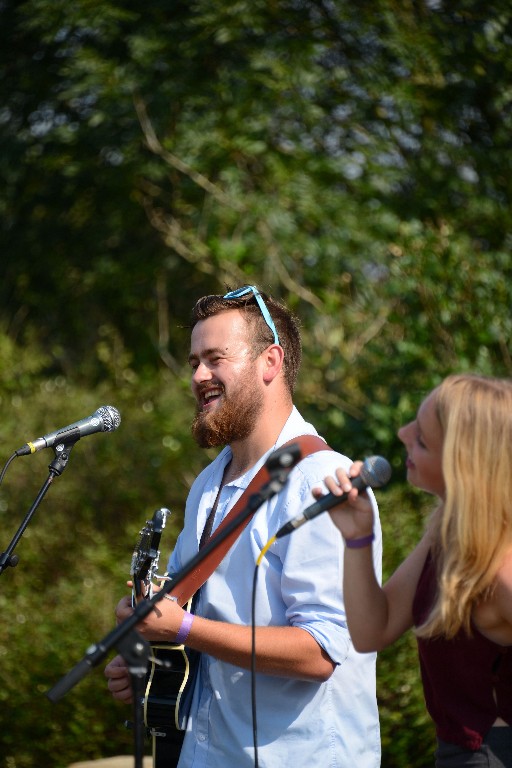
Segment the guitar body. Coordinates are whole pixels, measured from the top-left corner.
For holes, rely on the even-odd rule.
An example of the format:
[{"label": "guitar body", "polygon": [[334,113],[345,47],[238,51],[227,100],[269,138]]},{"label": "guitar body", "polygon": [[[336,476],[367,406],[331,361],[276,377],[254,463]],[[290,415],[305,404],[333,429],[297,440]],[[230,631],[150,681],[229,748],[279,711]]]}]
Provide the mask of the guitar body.
[{"label": "guitar body", "polygon": [[173,729],[159,729],[158,737],[153,737],[152,748],[153,768],[176,768],[179,760],[184,736],[184,732],[178,732]]},{"label": "guitar body", "polygon": [[[180,722],[180,706],[191,691],[192,678],[189,657],[183,645],[151,643],[151,655],[145,693],[142,703],[144,724],[152,743],[153,768],[176,768],[179,758],[184,736],[184,722]],[[131,574],[133,585],[132,601],[135,606],[137,600],[151,597],[153,593],[152,579],[165,579],[157,574],[160,538],[170,510],[162,508],[155,512],[151,521],[147,521],[140,533],[138,543],[132,557]],[[192,600],[185,608],[190,611]]]},{"label": "guitar body", "polygon": [[189,661],[184,647],[168,644],[151,644],[153,658],[152,658],[143,705],[144,713],[144,722],[152,740],[153,768],[171,768],[177,765],[185,732],[180,729],[178,719],[179,705],[189,677]]}]

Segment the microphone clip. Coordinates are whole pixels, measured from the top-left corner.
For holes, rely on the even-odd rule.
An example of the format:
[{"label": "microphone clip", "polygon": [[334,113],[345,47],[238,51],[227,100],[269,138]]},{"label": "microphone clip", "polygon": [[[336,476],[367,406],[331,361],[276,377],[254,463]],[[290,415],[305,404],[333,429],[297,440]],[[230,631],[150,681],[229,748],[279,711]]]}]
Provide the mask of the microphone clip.
[{"label": "microphone clip", "polygon": [[67,438],[65,442],[60,442],[53,446],[52,446],[54,453],[54,459],[48,466],[51,474],[55,476],[59,476],[63,473],[67,466],[72,448],[80,438],[79,434],[73,438]]},{"label": "microphone clip", "polygon": [[301,455],[300,447],[296,442],[276,450],[267,459],[265,466],[271,478],[284,483],[289,473],[300,459]]},{"label": "microphone clip", "polygon": [[258,491],[252,494],[249,498],[247,508],[255,512],[264,502],[280,492],[286,483],[289,474],[296,464],[301,458],[301,451],[298,443],[293,443],[289,445],[281,447],[272,453],[267,459],[265,463],[265,468],[268,472],[269,478]]}]

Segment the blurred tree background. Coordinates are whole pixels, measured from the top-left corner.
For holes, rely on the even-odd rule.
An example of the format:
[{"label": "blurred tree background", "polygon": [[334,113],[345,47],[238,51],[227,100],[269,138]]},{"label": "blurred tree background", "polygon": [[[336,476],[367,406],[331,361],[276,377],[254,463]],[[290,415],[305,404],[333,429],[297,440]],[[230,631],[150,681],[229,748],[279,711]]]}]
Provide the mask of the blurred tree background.
[{"label": "blurred tree background", "polygon": [[[512,9],[507,2],[471,0],[360,0],[186,0],[123,0],[0,0],[0,225],[2,272],[0,287],[0,426],[4,463],[22,443],[93,413],[100,404],[113,404],[123,415],[118,432],[77,443],[63,477],[56,479],[16,548],[20,563],[2,573],[0,643],[0,768],[63,768],[73,761],[131,752],[132,736],[122,725],[129,713],[107,695],[101,670],[95,670],[56,705],[44,695],[113,625],[113,608],[123,590],[139,528],[158,506],[169,506],[174,514],[164,533],[165,550],[172,549],[190,481],[212,456],[196,448],[188,432],[194,406],[189,390],[187,323],[190,307],[198,296],[253,282],[285,302],[302,320],[305,355],[296,403],[335,448],[355,457],[381,452],[394,466],[393,484],[379,494],[385,534],[385,573],[389,574],[419,536],[431,502],[405,486],[397,427],[412,415],[422,396],[452,370],[511,376],[511,251]],[[407,637],[380,656],[378,670],[384,768],[419,768],[432,765],[433,731],[424,708],[413,638]],[[51,451],[13,461],[0,487],[1,551],[5,550],[46,478]]]}]

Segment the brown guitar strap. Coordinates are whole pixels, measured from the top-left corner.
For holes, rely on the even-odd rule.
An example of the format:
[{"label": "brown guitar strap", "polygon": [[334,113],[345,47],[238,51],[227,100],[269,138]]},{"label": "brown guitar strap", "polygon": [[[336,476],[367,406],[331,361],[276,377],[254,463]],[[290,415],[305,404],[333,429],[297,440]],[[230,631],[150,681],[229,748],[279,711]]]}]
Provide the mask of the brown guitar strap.
[{"label": "brown guitar strap", "polygon": [[[253,515],[249,515],[242,520],[219,545],[210,551],[205,557],[175,588],[170,591],[170,595],[175,597],[180,605],[184,606],[208,578],[222,560]],[[240,498],[212,535],[210,541],[214,540],[232,520],[244,509],[247,499],[267,483],[270,479],[270,474],[264,464],[254,477]],[[301,460],[313,453],[323,450],[332,450],[321,437],[313,435],[302,435],[291,440],[279,447],[280,449],[292,444],[298,444],[301,451]]]}]

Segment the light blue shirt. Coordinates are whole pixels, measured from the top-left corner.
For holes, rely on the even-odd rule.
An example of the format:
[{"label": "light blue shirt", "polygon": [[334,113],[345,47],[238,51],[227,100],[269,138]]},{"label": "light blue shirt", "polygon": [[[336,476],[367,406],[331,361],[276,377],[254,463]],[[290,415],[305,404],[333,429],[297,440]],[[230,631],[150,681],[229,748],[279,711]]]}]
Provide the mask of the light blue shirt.
[{"label": "light blue shirt", "polygon": [[[297,626],[309,632],[337,665],[328,682],[320,683],[263,674],[256,675],[257,741],[260,768],[378,768],[380,764],[380,735],[375,685],[376,654],[358,654],[353,650],[346,624],[342,592],[343,540],[328,514],[322,514],[290,534],[275,541],[258,567],[256,594],[256,625]],[[265,543],[286,523],[314,501],[310,488],[321,485],[324,477],[342,465],[348,467],[352,462],[337,452],[325,450],[304,459],[293,469],[282,491],[261,506],[213,574],[201,589],[195,613],[210,619],[245,625],[252,624],[251,603],[256,562]],[[178,768],[248,768],[254,765],[251,672],[203,654],[181,757]],[[225,467],[233,455],[227,446],[194,482],[187,501],[184,527],[169,562],[169,573],[178,571],[197,554],[199,541],[210,509],[215,502]],[[221,488],[213,530],[222,521],[271,452],[246,474]],[[298,435],[318,433],[294,408],[273,450]],[[373,551],[376,571],[380,579],[382,546],[381,530],[377,515]]]}]

